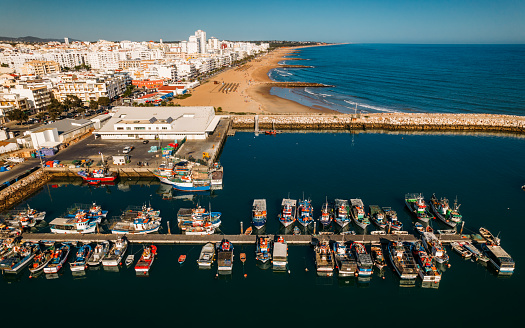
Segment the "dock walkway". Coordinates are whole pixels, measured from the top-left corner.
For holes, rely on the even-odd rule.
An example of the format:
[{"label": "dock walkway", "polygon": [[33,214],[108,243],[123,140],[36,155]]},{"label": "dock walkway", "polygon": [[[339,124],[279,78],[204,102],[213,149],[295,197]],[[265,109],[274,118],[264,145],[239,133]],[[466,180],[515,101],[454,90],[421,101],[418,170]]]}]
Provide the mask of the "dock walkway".
[{"label": "dock walkway", "polygon": [[[131,243],[144,244],[201,244],[203,245],[209,242],[215,243],[220,241],[224,238],[235,244],[255,244],[256,240],[256,235],[222,235],[218,234],[203,236],[172,234],[149,234],[145,235],[125,235]],[[323,235],[319,236],[303,235],[284,235],[287,243],[293,245],[307,245],[311,244],[314,238],[337,241],[345,240],[346,241],[357,241],[366,244],[377,245],[400,240],[410,242],[414,242],[418,240],[414,235],[400,235],[389,234],[385,235]],[[40,233],[25,233],[22,235],[24,240],[33,241],[47,240],[61,242],[100,242],[108,240],[113,241],[117,239],[120,235],[108,234],[62,234]],[[446,244],[454,241],[467,239],[457,235],[445,235],[441,237],[441,241]],[[272,239],[274,235],[269,235]]]}]

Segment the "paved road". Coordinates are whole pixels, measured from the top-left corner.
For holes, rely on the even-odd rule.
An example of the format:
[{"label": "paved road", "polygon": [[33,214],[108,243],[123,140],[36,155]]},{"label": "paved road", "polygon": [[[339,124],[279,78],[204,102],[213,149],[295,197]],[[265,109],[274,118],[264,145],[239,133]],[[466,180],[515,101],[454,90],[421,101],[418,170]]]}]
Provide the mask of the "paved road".
[{"label": "paved road", "polygon": [[34,167],[36,167],[40,166],[40,162],[39,159],[32,158],[14,166],[11,170],[4,172],[0,172],[0,184],[2,184],[7,181],[11,180],[17,176]]}]

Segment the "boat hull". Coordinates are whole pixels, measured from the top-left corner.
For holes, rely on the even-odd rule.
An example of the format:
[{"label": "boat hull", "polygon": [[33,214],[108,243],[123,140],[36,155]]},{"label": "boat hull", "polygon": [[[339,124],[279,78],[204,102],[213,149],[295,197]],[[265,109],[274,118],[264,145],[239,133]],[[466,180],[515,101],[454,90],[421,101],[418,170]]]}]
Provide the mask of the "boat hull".
[{"label": "boat hull", "polygon": [[457,226],[457,222],[456,222],[449,220],[436,209],[433,203],[434,202],[430,202],[430,206],[432,211],[436,216],[439,220],[448,226],[452,228],[454,228]]}]

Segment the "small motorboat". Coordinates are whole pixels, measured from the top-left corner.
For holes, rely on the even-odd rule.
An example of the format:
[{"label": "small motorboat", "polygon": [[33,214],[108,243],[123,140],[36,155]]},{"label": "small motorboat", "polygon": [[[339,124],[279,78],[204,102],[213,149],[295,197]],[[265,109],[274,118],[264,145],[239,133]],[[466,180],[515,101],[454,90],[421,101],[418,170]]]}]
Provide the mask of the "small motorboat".
[{"label": "small motorboat", "polygon": [[294,226],[293,233],[295,235],[300,235],[301,233],[300,229],[296,226],[295,228]]},{"label": "small motorboat", "polygon": [[246,255],[245,253],[241,253],[240,255],[240,259],[242,263],[243,261],[243,264],[246,260]]},{"label": "small motorboat", "polygon": [[248,227],[244,233],[246,235],[251,235],[253,230],[253,229],[250,225],[249,229]]},{"label": "small motorboat", "polygon": [[130,267],[134,262],[134,256],[133,254],[129,254],[126,258],[125,263],[126,267]]},{"label": "small motorboat", "polygon": [[184,255],[180,255],[178,259],[178,263],[181,264],[183,264],[184,263],[186,259],[186,255],[182,254]]}]

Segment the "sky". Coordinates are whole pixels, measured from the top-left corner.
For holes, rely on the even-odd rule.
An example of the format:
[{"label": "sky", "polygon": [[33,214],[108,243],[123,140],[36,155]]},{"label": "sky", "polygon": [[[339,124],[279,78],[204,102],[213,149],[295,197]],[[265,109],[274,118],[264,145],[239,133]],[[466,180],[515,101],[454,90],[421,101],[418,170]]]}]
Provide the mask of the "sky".
[{"label": "sky", "polygon": [[303,0],[298,1],[205,0],[92,0],[88,1],[70,0],[0,0],[0,36],[14,37],[33,36],[44,38],[69,38],[88,41],[105,40],[117,41],[122,40],[145,41],[162,39],[168,41],[185,40],[198,29],[206,31],[208,38],[213,36],[221,40],[279,40],[372,43],[525,43],[525,0],[357,0],[335,1]]}]

